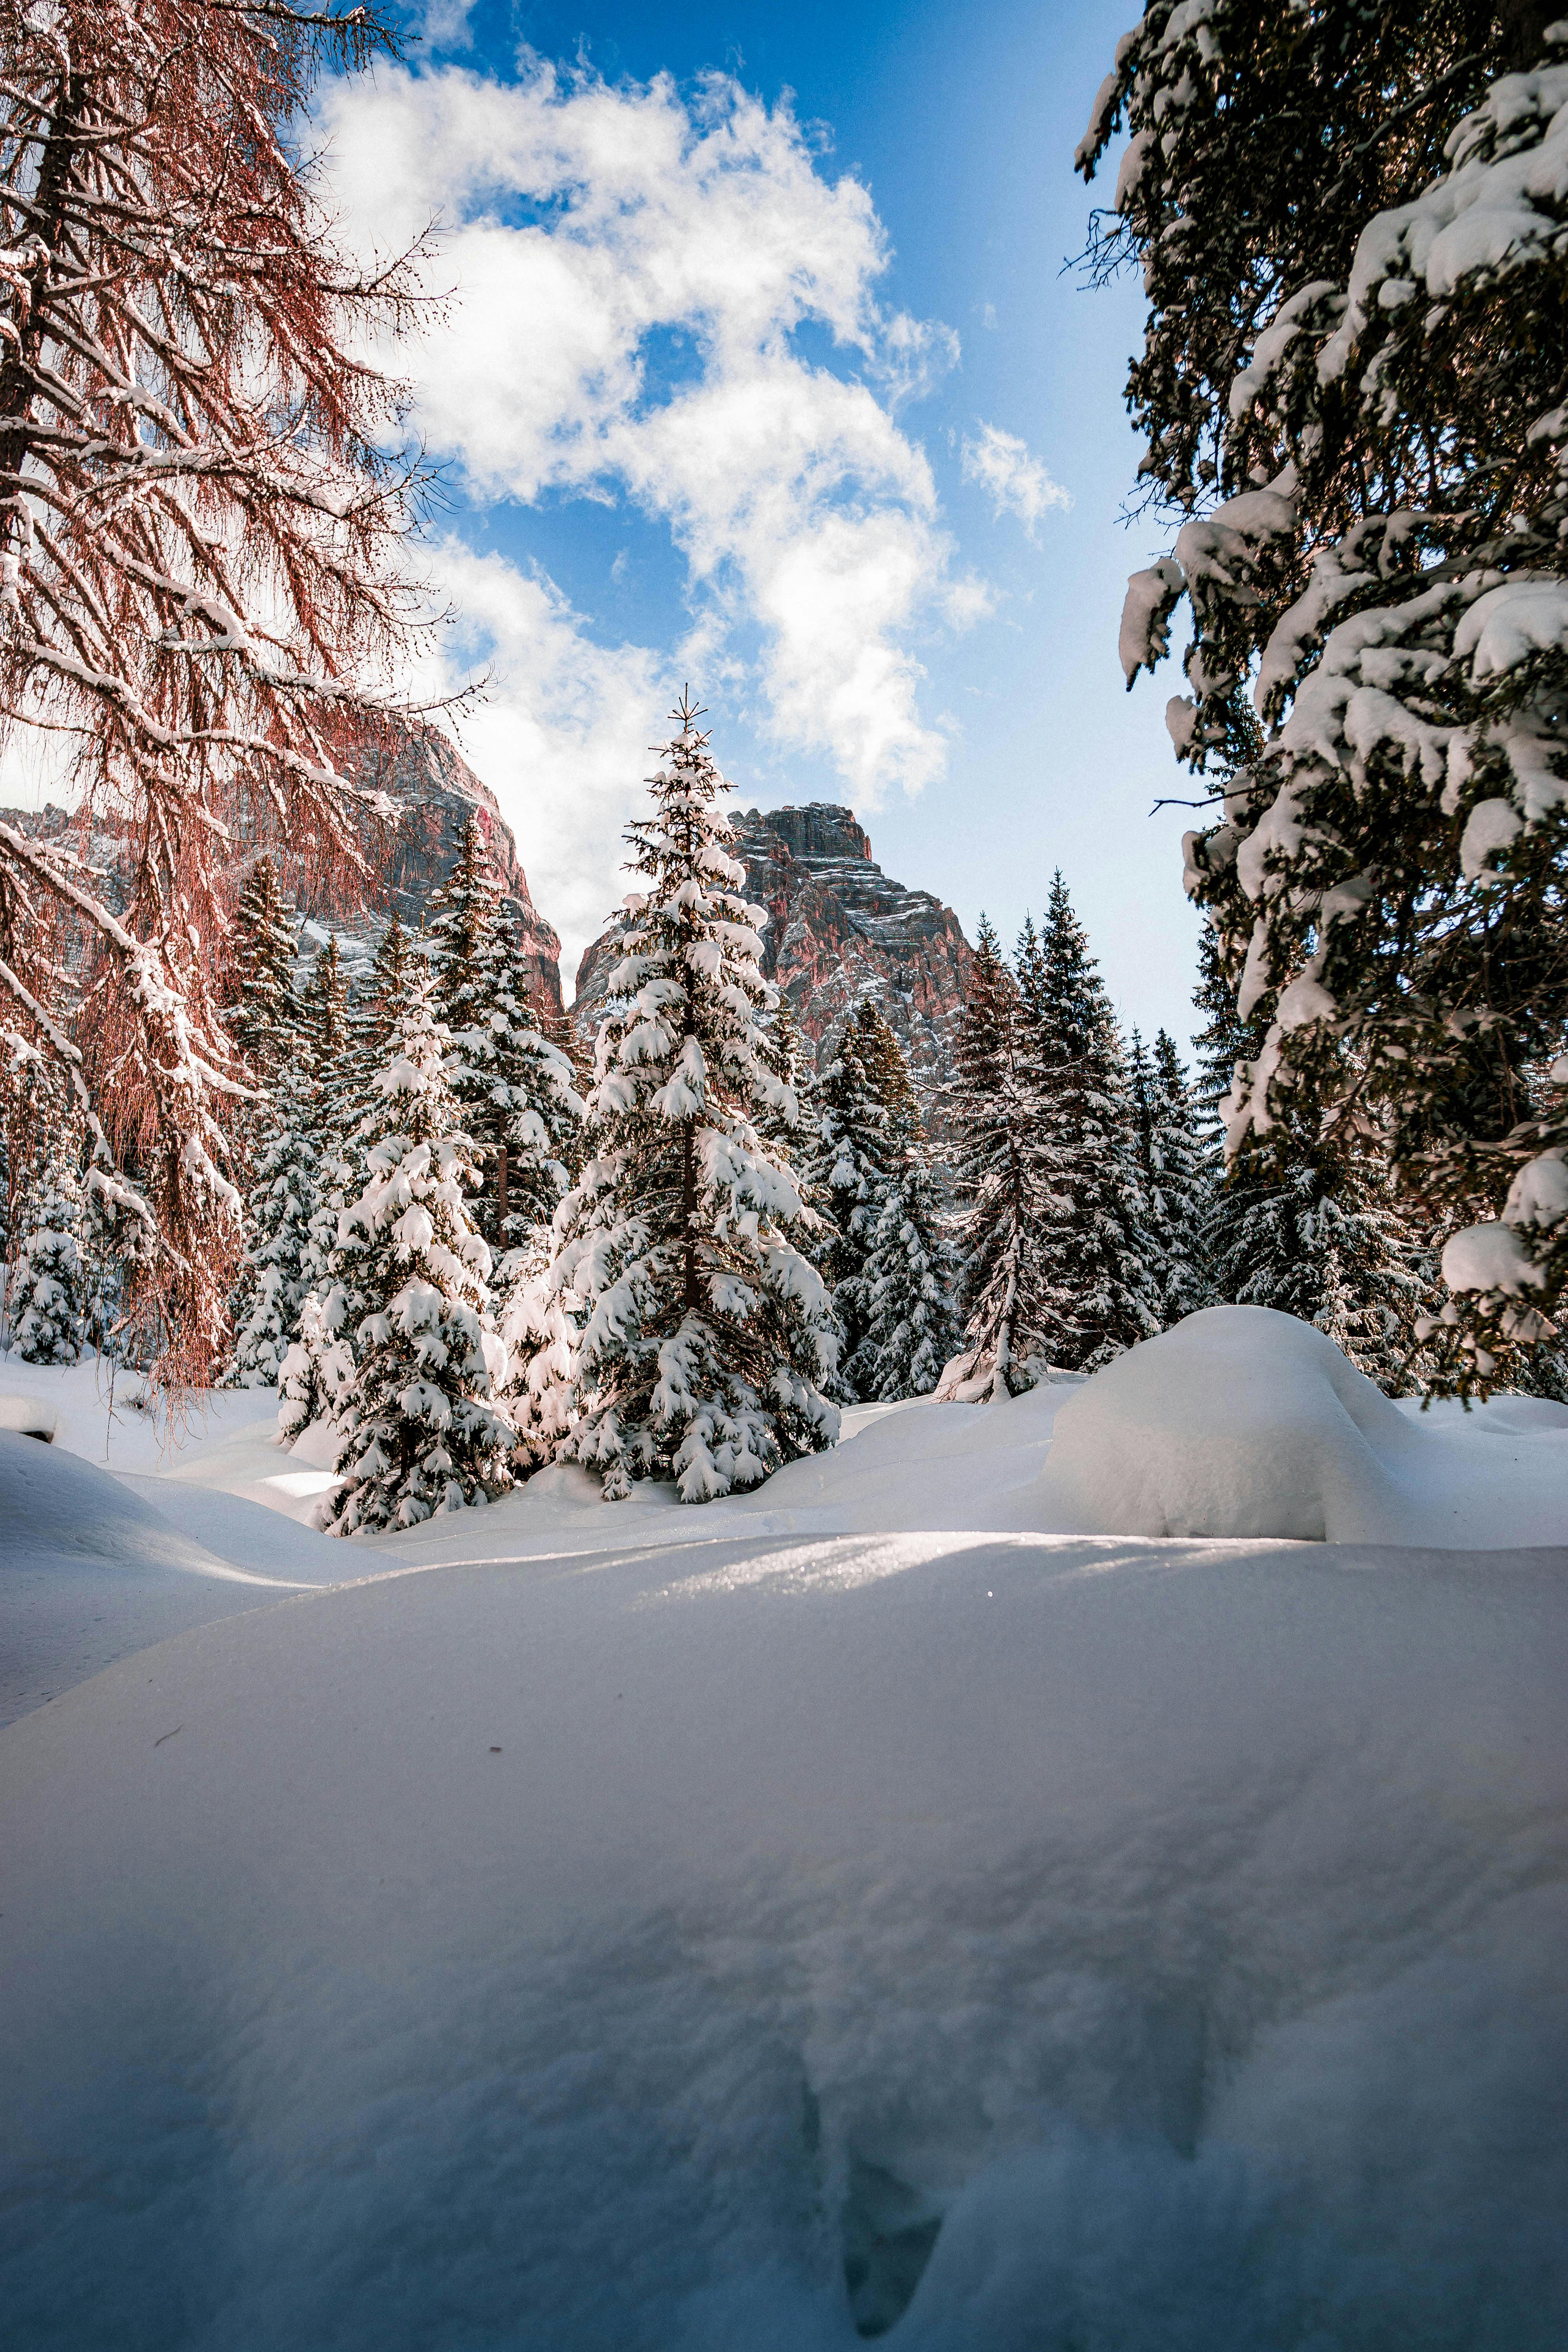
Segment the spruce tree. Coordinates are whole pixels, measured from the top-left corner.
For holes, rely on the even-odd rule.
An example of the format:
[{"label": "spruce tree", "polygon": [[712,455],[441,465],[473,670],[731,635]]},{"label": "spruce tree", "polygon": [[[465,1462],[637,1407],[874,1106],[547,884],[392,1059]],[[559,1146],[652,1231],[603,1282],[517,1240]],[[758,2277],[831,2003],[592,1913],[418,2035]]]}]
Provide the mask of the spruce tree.
[{"label": "spruce tree", "polygon": [[885,1402],[931,1393],[957,1347],[958,1333],[953,1297],[957,1271],[955,1253],[943,1229],[942,1201],[924,1154],[912,1149],[887,1181],[865,1274],[870,1306],[860,1391],[867,1401]]},{"label": "spruce tree", "polygon": [[42,1160],[26,1194],[18,1224],[18,1255],[12,1277],[9,1308],[13,1344],[24,1360],[40,1364],[73,1364],[81,1354],[86,1301],[82,1245],[83,1207],[79,1145],[73,1123],[60,1100],[64,1088],[47,1087],[43,1095],[52,1107]]},{"label": "spruce tree", "polygon": [[237,908],[231,950],[230,1002],[226,1015],[228,1029],[252,1077],[264,1083],[290,1059],[298,1016],[293,977],[297,924],[282,898],[272,859],[263,855],[254,864],[242,888]]},{"label": "spruce tree", "polygon": [[336,933],[331,933],[311,961],[300,994],[299,1022],[309,1056],[323,1085],[341,1087],[352,1065],[352,1029],[349,991]]},{"label": "spruce tree", "polygon": [[352,994],[348,1011],[347,1081],[342,1091],[342,1103],[353,1108],[344,1126],[355,1126],[371,1107],[375,1079],[385,1061],[405,992],[409,955],[416,951],[395,908],[377,940],[368,980]]},{"label": "spruce tree", "polygon": [[1166,653],[1174,605],[1190,598],[1189,697],[1167,709],[1178,753],[1194,767],[1235,763],[1212,823],[1187,837],[1186,883],[1224,934],[1242,1016],[1262,1027],[1229,1112],[1235,1142],[1285,1121],[1356,1158],[1369,1132],[1426,1224],[1447,1228],[1445,1326],[1463,1387],[1512,1377],[1521,1352],[1546,1343],[1568,1284],[1568,1091],[1531,1102],[1531,1066],[1568,1067],[1568,964],[1560,949],[1568,866],[1568,476],[1562,455],[1568,362],[1568,258],[1557,226],[1565,22],[1531,0],[1308,0],[1285,11],[1189,8],[1157,0],[1121,43],[1079,160],[1090,172],[1121,118],[1133,133],[1111,216],[1099,216],[1094,266],[1141,263],[1151,312],[1128,394],[1148,442],[1140,473],[1175,528],[1171,553],[1131,581],[1121,639],[1129,682]]},{"label": "spruce tree", "polygon": [[823,1231],[816,1237],[815,1258],[828,1286],[841,1339],[835,1391],[842,1401],[854,1402],[863,1394],[858,1383],[868,1369],[864,1352],[870,1327],[871,1303],[867,1274],[889,1167],[895,1154],[889,1114],[863,1059],[864,1031],[852,1020],[813,1090],[812,1105],[815,1130],[805,1153],[802,1171],[805,1195],[823,1220]]},{"label": "spruce tree", "polygon": [[953,1362],[947,1388],[973,1402],[1016,1395],[1033,1386],[1045,1368],[1037,1240],[1041,1202],[1035,1142],[1036,1104],[1020,1066],[1021,1011],[1016,983],[1005,961],[995,929],[981,916],[950,1098],[959,1209],[954,1235],[962,1270],[963,1352]]},{"label": "spruce tree", "polygon": [[1152,1057],[1134,1029],[1128,1058],[1128,1080],[1139,1140],[1139,1157],[1146,1205],[1144,1223],[1153,1246],[1153,1265],[1160,1293],[1162,1327],[1166,1328],[1211,1302],[1205,1235],[1212,1202],[1211,1156],[1185,1073],[1173,1040],[1162,1027]]},{"label": "spruce tree", "polygon": [[234,1338],[219,1385],[249,1388],[277,1385],[287,1352],[298,1339],[300,1313],[311,1269],[311,1223],[320,1205],[321,1140],[315,1124],[316,1091],[310,1074],[296,1065],[280,1068],[275,1082],[247,1202],[244,1249],[230,1312]]},{"label": "spruce tree", "polygon": [[763,1048],[769,1068],[787,1092],[768,1108],[758,1122],[760,1135],[774,1153],[797,1167],[807,1157],[816,1134],[816,1071],[814,1052],[802,1034],[791,998],[780,984],[767,1018]]},{"label": "spruce tree", "polygon": [[1376,1153],[1364,1147],[1358,1160],[1299,1119],[1279,1119],[1266,1139],[1244,1132],[1233,1158],[1226,1159],[1226,1109],[1233,1099],[1235,1073],[1261,1045],[1261,1031],[1238,1016],[1218,933],[1206,924],[1200,941],[1200,976],[1194,1004],[1208,1017],[1198,1037],[1198,1116],[1207,1129],[1205,1149],[1213,1189],[1202,1236],[1215,1299],[1224,1303],[1258,1305],[1294,1314],[1329,1333],[1359,1368],[1384,1386],[1403,1391],[1430,1370],[1416,1349],[1416,1323],[1433,1302],[1431,1259],[1401,1213]]},{"label": "spruce tree", "polygon": [[1431,1304],[1430,1275],[1374,1160],[1358,1162],[1289,1129],[1279,1128],[1267,1139],[1244,1144],[1215,1203],[1209,1232],[1215,1295],[1227,1303],[1261,1306],[1297,1316],[1326,1332],[1359,1369],[1394,1394],[1410,1390],[1417,1319]]},{"label": "spruce tree", "polygon": [[794,1175],[760,1139],[759,1123],[781,1104],[784,1084],[769,1063],[765,1016],[773,992],[760,971],[760,913],[743,898],[744,867],[731,856],[718,796],[727,789],[688,698],[652,780],[653,813],[632,823],[626,836],[642,887],[627,903],[588,1104],[588,1165],[557,1220],[563,1244],[551,1272],[547,1299],[572,1325],[564,1398],[535,1386],[540,1416],[570,1423],[559,1452],[603,1473],[606,1499],[625,1496],[634,1477],[670,1476],[682,1501],[699,1502],[756,1484],[783,1463],[833,1443],[838,1416],[822,1391],[836,1365],[831,1318],[823,1283],[796,1244],[804,1211]]},{"label": "spruce tree", "polygon": [[1148,1226],[1136,1116],[1113,1012],[1059,870],[1054,877],[1038,943],[1021,942],[1020,995],[1026,1089],[1036,1108],[1034,1150],[1039,1173],[1039,1217],[1036,1243],[1041,1339],[1050,1362],[1090,1372],[1162,1328],[1161,1255]]},{"label": "spruce tree", "polygon": [[897,1036],[878,1005],[868,1000],[857,1009],[856,1023],[861,1060],[872,1090],[887,1114],[889,1140],[895,1153],[910,1147],[923,1134],[923,1122],[906,1057]]},{"label": "spruce tree", "polygon": [[501,905],[489,961],[489,1092],[498,1135],[494,1209],[497,1234],[508,1249],[531,1248],[549,1228],[580,1158],[584,1108],[572,1058],[542,1033],[528,994],[526,966],[510,909]]},{"label": "spruce tree", "polygon": [[356,1360],[335,1406],[342,1441],[336,1465],[343,1480],[322,1513],[322,1525],[333,1534],[416,1524],[435,1515],[479,1503],[510,1485],[511,1422],[494,1393],[504,1367],[504,1349],[489,1327],[490,1253],[468,1216],[466,1198],[475,1162],[446,1071],[452,1040],[434,1013],[430,978],[422,966],[410,971],[390,1060],[376,1079],[377,1104],[362,1127],[368,1174],[363,1193],[342,1215],[345,1237],[358,1241],[357,1277],[369,1307],[353,1335]]},{"label": "spruce tree", "polygon": [[484,1167],[485,1181],[470,1205],[495,1254],[534,1248],[566,1189],[583,1111],[571,1058],[543,1034],[531,1003],[526,962],[476,813],[469,816],[452,872],[434,899],[430,928],[437,979],[436,1005],[453,1039],[452,1083]]}]

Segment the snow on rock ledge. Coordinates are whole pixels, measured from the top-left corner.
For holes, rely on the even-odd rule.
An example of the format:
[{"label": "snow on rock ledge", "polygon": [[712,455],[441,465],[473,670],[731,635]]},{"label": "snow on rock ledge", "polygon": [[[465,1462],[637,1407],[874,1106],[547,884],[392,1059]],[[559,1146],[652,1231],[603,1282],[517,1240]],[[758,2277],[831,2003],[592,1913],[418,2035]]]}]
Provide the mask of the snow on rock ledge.
[{"label": "snow on rock ledge", "polygon": [[1568,1426],[1504,1430],[1494,1416],[1471,1415],[1473,1426],[1402,1410],[1354,1368],[1331,1339],[1297,1318],[1262,1308],[1229,1306],[1207,1309],[1128,1352],[1093,1378],[1058,1412],[1052,1449],[1039,1482],[1037,1524],[1063,1531],[1152,1537],[1289,1538],[1319,1541],[1453,1546],[1560,1543],[1568,1528]]}]

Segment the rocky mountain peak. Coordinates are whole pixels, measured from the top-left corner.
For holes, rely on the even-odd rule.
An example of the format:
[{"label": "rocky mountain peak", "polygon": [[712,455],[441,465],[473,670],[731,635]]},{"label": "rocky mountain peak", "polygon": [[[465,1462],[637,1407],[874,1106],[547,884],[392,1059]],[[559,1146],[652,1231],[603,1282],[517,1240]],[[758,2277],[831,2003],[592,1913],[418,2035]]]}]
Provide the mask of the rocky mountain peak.
[{"label": "rocky mountain peak", "polygon": [[[849,808],[823,802],[764,812],[754,809],[734,814],[731,846],[746,867],[748,895],[765,910],[763,969],[782,985],[823,1067],[860,1003],[874,1001],[899,1036],[929,1123],[940,1128],[938,1091],[951,1070],[952,1045],[966,996],[973,953],[955,913],[931,892],[908,887],[888,877],[873,858],[869,836]],[[579,967],[573,1018],[586,1037],[598,1026],[616,956],[612,930],[591,944]]]}]

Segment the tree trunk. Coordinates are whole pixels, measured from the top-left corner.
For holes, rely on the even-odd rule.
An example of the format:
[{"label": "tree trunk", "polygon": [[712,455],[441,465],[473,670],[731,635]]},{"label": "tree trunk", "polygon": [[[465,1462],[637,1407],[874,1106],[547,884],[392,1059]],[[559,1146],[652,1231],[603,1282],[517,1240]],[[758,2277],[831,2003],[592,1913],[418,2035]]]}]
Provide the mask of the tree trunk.
[{"label": "tree trunk", "polygon": [[697,1177],[693,1134],[690,1123],[687,1122],[682,1129],[682,1190],[684,1278],[683,1307],[686,1311],[693,1311],[700,1303],[695,1223],[697,1209]]},{"label": "tree trunk", "polygon": [[[0,368],[0,416],[12,421],[0,433],[0,502],[20,497],[20,475],[30,444],[32,377],[44,333],[44,305],[51,268],[63,236],[65,200],[76,130],[85,104],[87,78],[79,71],[62,83],[58,106],[45,145],[35,203],[35,232],[46,250],[30,275],[28,310],[16,322],[18,337]],[[19,515],[5,525],[7,540],[20,526]]]}]

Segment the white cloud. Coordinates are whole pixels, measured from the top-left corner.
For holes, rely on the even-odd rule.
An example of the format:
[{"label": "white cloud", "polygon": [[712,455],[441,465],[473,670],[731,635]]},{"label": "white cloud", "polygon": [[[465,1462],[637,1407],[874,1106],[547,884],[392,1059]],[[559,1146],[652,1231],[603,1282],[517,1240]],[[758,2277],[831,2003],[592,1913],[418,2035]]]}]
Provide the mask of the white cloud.
[{"label": "white cloud", "polygon": [[990,495],[996,518],[1010,510],[1021,519],[1031,539],[1035,539],[1039,520],[1049,509],[1070,508],[1071,495],[1052,478],[1042,461],[1031,456],[1023,439],[980,420],[978,439],[964,437],[960,457],[963,478],[979,483]]},{"label": "white cloud", "polygon": [[433,697],[452,689],[479,667],[489,671],[488,697],[462,720],[458,735],[466,758],[495,793],[515,831],[535,904],[563,936],[563,982],[570,998],[577,959],[632,886],[620,870],[624,820],[652,765],[647,751],[666,729],[672,666],[666,657],[641,646],[598,647],[586,636],[579,616],[547,579],[527,575],[500,555],[478,555],[454,537],[437,548],[441,574],[460,619],[416,683]]},{"label": "white cloud", "polygon": [[[963,628],[987,606],[982,584],[956,576],[927,457],[893,413],[957,361],[957,339],[947,327],[883,311],[874,293],[889,251],[868,191],[851,176],[827,181],[787,108],[769,109],[717,74],[687,100],[668,78],[614,86],[528,59],[521,80],[501,86],[455,66],[418,76],[396,68],[322,92],[332,185],[350,236],[383,251],[439,213],[447,224],[431,282],[457,288],[446,324],[414,357],[419,424],[434,450],[457,459],[475,497],[530,503],[547,494],[630,500],[668,526],[686,564],[692,629],[679,649],[603,651],[548,583],[447,550],[442,584],[458,604],[483,582],[516,688],[497,687],[496,713],[526,687],[521,740],[533,744],[527,809],[509,803],[529,858],[541,800],[592,740],[591,767],[616,736],[626,690],[649,694],[619,810],[637,797],[648,728],[661,728],[670,677],[727,677],[751,691],[760,730],[781,748],[826,757],[858,805],[870,810],[890,786],[914,790],[943,772],[947,739],[920,710],[920,633],[934,625]],[[584,735],[556,724],[536,698],[547,676],[584,712],[605,687],[612,707]],[[577,824],[584,856],[594,857],[586,824],[609,820],[609,781],[552,825]],[[840,362],[813,365],[795,338],[806,324],[826,331]],[[506,724],[480,722],[470,740],[512,765]],[[565,906],[541,869],[541,903],[555,920]]]},{"label": "white cloud", "polygon": [[473,37],[470,18],[476,0],[426,0],[416,19],[416,28],[423,40],[432,51],[449,51],[472,48]]}]

